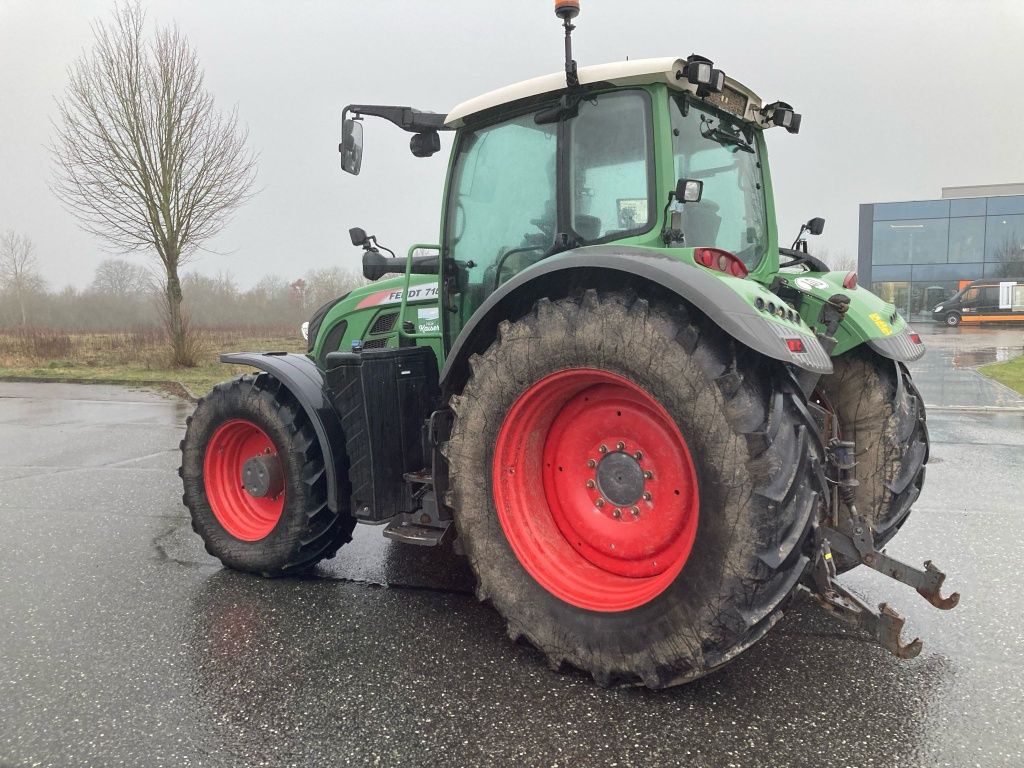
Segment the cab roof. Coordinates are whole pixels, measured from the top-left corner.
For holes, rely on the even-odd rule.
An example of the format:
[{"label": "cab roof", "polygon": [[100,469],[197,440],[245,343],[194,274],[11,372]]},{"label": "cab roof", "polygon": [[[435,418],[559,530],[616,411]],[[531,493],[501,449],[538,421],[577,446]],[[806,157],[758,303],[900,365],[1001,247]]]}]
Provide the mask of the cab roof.
[{"label": "cab roof", "polygon": [[[578,78],[581,86],[600,83],[607,83],[618,86],[664,83],[674,90],[696,93],[696,86],[677,76],[686,64],[686,59],[667,57],[624,61],[579,67]],[[553,94],[566,89],[566,76],[564,70],[509,85],[483,94],[455,106],[446,117],[445,123],[448,128],[458,128],[465,124],[467,118],[493,108],[549,93]],[[707,100],[748,121],[759,122],[759,112],[762,106],[762,100],[749,89],[733,79],[726,77],[724,93],[708,95]]]}]

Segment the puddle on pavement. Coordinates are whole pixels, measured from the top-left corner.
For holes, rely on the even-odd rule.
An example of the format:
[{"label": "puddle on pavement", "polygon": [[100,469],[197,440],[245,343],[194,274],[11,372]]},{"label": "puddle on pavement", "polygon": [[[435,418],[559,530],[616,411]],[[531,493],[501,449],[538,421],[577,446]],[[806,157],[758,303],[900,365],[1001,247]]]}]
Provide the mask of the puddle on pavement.
[{"label": "puddle on pavement", "polygon": [[997,362],[1005,362],[1021,354],[1020,348],[999,346],[995,347],[967,350],[954,353],[952,364],[957,368],[971,368]]}]

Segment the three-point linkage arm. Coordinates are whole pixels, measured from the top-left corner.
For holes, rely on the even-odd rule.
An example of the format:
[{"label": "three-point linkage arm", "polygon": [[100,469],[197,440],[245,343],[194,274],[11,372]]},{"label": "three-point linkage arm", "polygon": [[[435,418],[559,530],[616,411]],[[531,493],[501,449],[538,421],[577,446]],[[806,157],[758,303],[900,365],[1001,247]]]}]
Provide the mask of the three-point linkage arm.
[{"label": "three-point linkage arm", "polygon": [[446,115],[402,106],[370,105],[364,105],[350,104],[344,108],[343,119],[350,113],[356,116],[374,116],[386,119],[405,131],[416,133],[427,131],[454,130],[445,125]]}]

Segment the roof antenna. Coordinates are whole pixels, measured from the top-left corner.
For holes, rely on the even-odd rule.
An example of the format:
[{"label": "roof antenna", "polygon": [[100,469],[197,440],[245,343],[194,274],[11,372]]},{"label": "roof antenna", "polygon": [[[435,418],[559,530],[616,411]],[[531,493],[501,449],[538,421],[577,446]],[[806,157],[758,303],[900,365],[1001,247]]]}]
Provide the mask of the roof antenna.
[{"label": "roof antenna", "polygon": [[580,8],[579,0],[555,0],[555,14],[562,19],[565,32],[565,70],[567,87],[574,88],[579,86],[576,61],[572,57],[571,33],[576,27],[570,22],[579,14]]}]

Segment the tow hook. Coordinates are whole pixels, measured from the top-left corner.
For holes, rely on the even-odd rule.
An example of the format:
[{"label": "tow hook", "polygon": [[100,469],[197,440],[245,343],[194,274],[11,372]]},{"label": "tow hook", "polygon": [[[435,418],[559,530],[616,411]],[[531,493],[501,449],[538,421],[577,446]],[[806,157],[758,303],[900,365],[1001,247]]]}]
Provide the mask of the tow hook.
[{"label": "tow hook", "polygon": [[857,482],[854,478],[854,447],[852,443],[834,439],[828,444],[827,457],[833,471],[834,491],[831,498],[832,512],[818,529],[815,538],[816,549],[808,587],[818,601],[829,613],[870,633],[882,647],[899,658],[913,658],[919,654],[923,645],[919,637],[905,644],[900,640],[905,620],[886,603],[879,604],[877,611],[837,582],[833,552],[840,554],[848,562],[859,562],[895,580],[912,587],[934,607],[948,611],[958,604],[961,595],[955,592],[944,598],[941,591],[946,575],[930,561],[926,561],[922,570],[902,562],[884,552],[875,550],[874,529],[870,522],[858,513],[853,500]]}]

